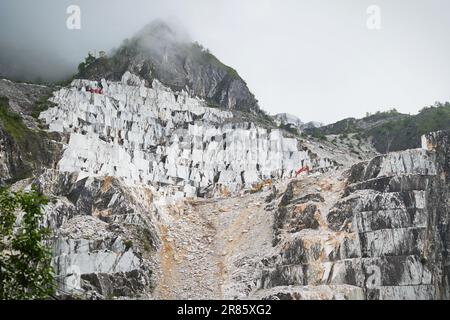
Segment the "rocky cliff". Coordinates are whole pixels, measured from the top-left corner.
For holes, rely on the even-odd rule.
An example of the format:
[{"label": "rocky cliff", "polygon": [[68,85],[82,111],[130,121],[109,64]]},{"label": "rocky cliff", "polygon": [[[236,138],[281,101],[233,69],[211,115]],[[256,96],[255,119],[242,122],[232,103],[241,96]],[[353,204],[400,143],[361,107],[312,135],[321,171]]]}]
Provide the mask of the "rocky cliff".
[{"label": "rocky cliff", "polygon": [[60,172],[77,172],[85,176],[113,176],[122,178],[131,184],[154,185],[157,189],[172,190],[177,196],[196,196],[219,188],[233,192],[264,180],[292,177],[298,167],[307,166],[317,169],[325,169],[341,165],[326,157],[321,157],[294,138],[285,136],[280,129],[266,129],[254,123],[236,121],[230,111],[207,107],[206,101],[190,97],[185,91],[174,92],[155,79],[150,87],[145,86],[145,81],[127,71],[120,82],[103,81],[103,94],[92,94],[84,90],[92,82],[85,80],[76,80],[68,87],[56,92],[51,100],[56,106],[41,113],[40,118],[48,127],[49,131],[58,132],[67,137],[62,158],[58,163]]},{"label": "rocky cliff", "polygon": [[4,79],[0,79],[0,185],[8,184],[28,177],[36,173],[42,172],[46,168],[55,166],[59,158],[60,146],[58,136],[40,129],[39,123],[35,118],[39,114],[39,110],[47,105],[46,98],[50,96],[52,91],[51,87],[21,83],[17,83]]},{"label": "rocky cliff", "polygon": [[[30,178],[16,182],[12,188],[27,188],[34,185],[51,199],[46,209],[46,224],[53,232],[54,263],[58,284],[57,292],[63,297],[101,298],[124,297],[164,297],[161,283],[165,283],[165,255],[160,252],[167,249],[166,234],[173,221],[173,208],[182,207],[185,200],[199,197],[216,198],[235,196],[246,190],[258,191],[270,181],[291,179],[295,174],[295,170],[304,165],[320,173],[342,166],[350,160],[345,157],[334,157],[327,146],[319,146],[309,141],[303,141],[275,127],[269,127],[237,117],[229,110],[210,107],[204,99],[192,96],[186,91],[175,91],[156,80],[149,85],[146,80],[127,71],[119,81],[101,80],[103,90],[101,94],[88,92],[86,88],[100,85],[95,81],[79,79],[53,92],[46,110],[41,112],[38,119],[30,118],[37,127],[33,132],[43,132],[50,142],[58,146],[58,152],[44,146],[40,152],[49,152],[54,163],[35,170]],[[2,149],[2,155],[8,157],[8,149]]]},{"label": "rocky cliff", "polygon": [[[49,198],[44,222],[52,231],[51,245],[57,284],[56,293],[59,298],[106,299],[114,298],[168,299],[450,299],[449,214],[449,131],[441,131],[424,135],[421,148],[379,155],[363,140],[357,150],[345,143],[301,136],[284,125],[293,121],[281,115],[270,121],[251,103],[236,104],[242,92],[231,98],[215,100],[221,107],[210,104],[218,95],[210,93],[220,87],[230,93],[230,87],[218,85],[227,76],[211,67],[193,74],[206,82],[185,84],[186,72],[180,79],[170,55],[162,61],[152,61],[151,76],[144,72],[148,57],[110,74],[111,68],[102,69],[100,60],[87,68],[88,77],[76,79],[66,86],[53,88],[0,81],[0,184],[25,189],[35,186]],[[151,36],[165,38],[170,30],[152,28]],[[101,87],[102,91],[92,92],[88,88]],[[309,172],[299,173],[298,169],[309,167]],[[294,119],[296,129],[302,124]],[[174,85],[175,78],[182,82]]]},{"label": "rocky cliff", "polygon": [[245,82],[235,70],[219,61],[214,55],[197,43],[193,42],[177,28],[161,21],[156,21],[149,24],[134,37],[126,41],[108,57],[101,57],[81,70],[79,77],[95,80],[103,78],[110,80],[120,80],[122,75],[127,71],[137,74],[150,83],[155,79],[176,91],[185,90],[208,101],[209,104],[228,109],[256,112],[261,112],[257,101]]},{"label": "rocky cliff", "polygon": [[[449,217],[448,194],[448,144],[449,132],[440,132],[424,136],[424,149],[410,150],[376,157],[369,161],[356,164],[339,176],[327,176],[291,181],[275,206],[274,239],[275,253],[264,259],[258,294],[267,298],[298,299],[307,298],[334,297],[369,299],[449,299],[448,276],[448,221]],[[308,184],[319,186],[319,190],[313,190]]]}]

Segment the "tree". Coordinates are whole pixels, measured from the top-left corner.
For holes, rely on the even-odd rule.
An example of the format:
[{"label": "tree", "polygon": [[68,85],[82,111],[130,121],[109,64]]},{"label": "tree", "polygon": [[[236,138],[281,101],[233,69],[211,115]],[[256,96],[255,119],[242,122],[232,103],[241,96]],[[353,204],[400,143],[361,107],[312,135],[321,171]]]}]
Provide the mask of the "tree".
[{"label": "tree", "polygon": [[0,299],[45,299],[52,295],[54,288],[54,277],[51,252],[45,244],[50,234],[49,230],[42,225],[43,212],[42,207],[49,201],[34,188],[29,192],[12,192],[5,188],[0,188]]},{"label": "tree", "polygon": [[95,55],[94,57],[91,53],[88,53],[88,55],[85,59],[85,61],[80,63],[78,67],[79,74],[82,75],[83,75],[86,70],[90,65],[96,61]]}]

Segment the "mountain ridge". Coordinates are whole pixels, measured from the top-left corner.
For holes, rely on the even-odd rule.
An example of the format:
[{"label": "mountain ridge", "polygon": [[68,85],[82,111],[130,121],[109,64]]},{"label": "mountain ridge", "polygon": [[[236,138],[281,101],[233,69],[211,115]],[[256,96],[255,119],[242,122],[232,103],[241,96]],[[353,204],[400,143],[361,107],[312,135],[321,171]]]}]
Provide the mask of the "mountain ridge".
[{"label": "mountain ridge", "polygon": [[[248,87],[233,98],[245,104],[229,105],[229,79],[245,85],[240,77],[197,44],[191,42],[164,26],[150,25],[151,36],[162,48],[149,45],[156,52],[149,58],[132,38],[120,49],[118,56],[90,58],[80,65],[80,74],[68,84],[50,87],[0,80],[0,187],[7,186],[12,190],[27,190],[33,187],[51,200],[43,208],[43,224],[51,230],[51,249],[56,282],[55,295],[58,299],[345,299],[449,299],[450,210],[448,203],[450,192],[450,131],[440,131],[423,135],[419,148],[380,154],[372,146],[373,137],[364,135],[385,126],[392,137],[398,130],[392,123],[407,124],[408,117],[395,112],[373,115],[362,120],[346,119],[333,126],[309,129],[297,117],[283,114],[271,118],[255,105],[251,108],[237,97],[249,97]],[[178,54],[184,48],[190,54],[195,50],[202,57],[191,57],[192,75],[203,62],[208,73],[198,72],[198,86],[184,86],[186,64],[177,64]],[[430,108],[431,117],[420,118],[420,129],[431,130],[447,120]],[[228,95],[224,101],[215,94],[224,91]],[[208,97],[206,87],[215,92]],[[445,104],[436,110],[447,110]],[[140,36],[149,32],[145,27]]]},{"label": "mountain ridge", "polygon": [[247,86],[245,82],[234,69],[224,64],[200,44],[191,41],[184,36],[180,36],[172,27],[161,21],[156,21],[146,26],[132,38],[124,41],[120,47],[112,52],[110,56],[106,56],[95,59],[91,59],[80,65],[77,77],[95,80],[103,78],[110,80],[120,80],[121,76],[127,71],[134,73],[151,83],[153,79],[157,79],[174,90],[187,90],[192,94],[205,99],[213,106],[219,106],[226,109],[244,111],[256,113],[260,112],[258,102]]},{"label": "mountain ridge", "polygon": [[305,129],[305,133],[317,137],[322,137],[336,135],[343,137],[350,135],[354,136],[358,139],[370,139],[377,151],[381,153],[411,149],[420,147],[422,135],[435,131],[450,129],[450,102],[441,103],[437,102],[433,105],[422,109],[415,115],[403,114],[394,109],[386,112],[378,112],[360,119],[352,118],[347,118],[332,124],[316,128],[309,128]]}]

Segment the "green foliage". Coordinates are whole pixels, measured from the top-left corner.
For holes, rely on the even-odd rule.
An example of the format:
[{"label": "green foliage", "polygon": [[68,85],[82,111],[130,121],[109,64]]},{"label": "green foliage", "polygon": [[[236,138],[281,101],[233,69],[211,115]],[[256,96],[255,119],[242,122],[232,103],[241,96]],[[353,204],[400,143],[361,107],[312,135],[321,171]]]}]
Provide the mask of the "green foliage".
[{"label": "green foliage", "polygon": [[[102,57],[96,58],[90,54],[86,57],[84,62],[80,63],[76,77],[90,79],[92,78],[99,79],[103,78],[111,80],[120,80],[124,72],[127,71],[129,65],[132,61],[133,57],[137,55],[141,49],[139,44],[138,39],[125,39],[119,47],[111,51],[111,55]],[[148,67],[145,63],[142,67],[142,71]],[[142,73],[141,76],[145,76]]]},{"label": "green foliage", "polygon": [[[353,133],[359,130],[356,124],[356,119],[350,118],[348,119],[344,119],[326,127],[320,129],[323,135],[324,134],[336,134],[334,135],[342,134]],[[315,130],[319,128],[315,128],[311,130]]]},{"label": "green foliage", "polygon": [[[49,236],[49,229],[42,227],[43,212],[41,207],[47,203],[47,199],[34,188],[29,192],[13,192],[3,188],[0,192],[0,299],[45,299],[52,295],[54,284],[53,268],[51,262],[52,258],[51,251],[44,245]],[[16,226],[16,220],[19,212],[22,213],[20,223]]]},{"label": "green foliage", "polygon": [[372,136],[375,148],[380,152],[384,153],[420,147],[421,136],[432,131],[447,130],[450,128],[450,103],[437,103],[433,106],[422,109],[418,115],[407,117],[399,120],[387,122],[368,131],[365,136]]},{"label": "green foliage", "polygon": [[49,99],[52,96],[50,95],[46,96],[43,96],[39,98],[36,102],[33,110],[31,114],[33,118],[38,119],[40,113],[54,106],[54,103],[50,102]]},{"label": "green foliage", "polygon": [[421,255],[420,261],[422,265],[427,265],[428,261],[426,257],[422,256]]},{"label": "green foliage", "polygon": [[363,120],[367,122],[373,122],[387,119],[391,118],[395,116],[402,115],[394,108],[384,112],[378,111],[374,114],[366,113],[366,117],[361,120]]},{"label": "green foliage", "polygon": [[96,61],[96,59],[90,52],[87,57],[86,56],[85,61],[80,63],[78,67],[78,71],[80,75],[84,74],[84,73],[89,66]]},{"label": "green foliage", "polygon": [[290,126],[292,125],[286,124],[280,124],[279,128],[288,132],[294,135],[299,136],[299,132],[297,128]]},{"label": "green foliage", "polygon": [[437,102],[434,106],[423,108],[418,114],[413,116],[399,113],[395,108],[385,112],[377,112],[374,114],[367,113],[365,118],[359,120],[351,118],[345,119],[324,127],[304,130],[309,134],[318,138],[325,135],[338,135],[341,141],[348,138],[350,134],[354,134],[355,138],[360,141],[364,139],[371,138],[376,150],[381,153],[385,153],[393,151],[397,151],[420,147],[421,136],[432,131],[447,130],[450,128],[450,102],[443,103]]},{"label": "green foliage", "polygon": [[23,122],[21,117],[17,114],[9,110],[8,105],[8,99],[4,97],[0,97],[0,121],[2,122],[3,128],[8,133],[19,143],[23,143],[25,139],[25,133],[28,129]]},{"label": "green foliage", "polygon": [[206,49],[199,43],[196,42],[191,45],[194,50],[195,57],[199,63],[207,65],[211,65],[221,69],[225,70],[230,77],[236,80],[244,81],[239,75],[237,71],[231,67],[224,64],[207,49]]},{"label": "green foliage", "polygon": [[327,139],[325,135],[323,133],[319,128],[312,128],[310,132],[311,136],[320,140],[325,140]]},{"label": "green foliage", "polygon": [[126,240],[125,239],[124,244],[126,248],[126,250],[127,250],[133,247],[133,241],[131,240]]},{"label": "green foliage", "polygon": [[[349,118],[341,120],[333,124],[328,125],[320,128],[320,129],[324,135],[336,135],[357,133],[361,133],[370,128],[375,127],[385,122],[396,120],[406,117],[406,115],[401,114],[394,108],[383,113],[379,111],[374,114],[368,113],[367,112],[365,117],[361,119]],[[306,129],[307,133],[311,134],[312,129]]]},{"label": "green foliage", "polygon": [[274,129],[278,127],[273,118],[264,110],[261,109],[257,112],[248,112],[236,110],[233,110],[233,114],[234,116],[232,122],[251,122],[261,127],[268,129]]},{"label": "green foliage", "polygon": [[[14,141],[18,146],[20,151],[23,155],[24,159],[34,161],[42,158],[44,153],[43,142],[47,135],[44,131],[38,131],[32,130],[26,126],[21,117],[21,116],[15,113],[9,109],[8,99],[4,97],[0,97],[0,127],[8,134],[9,134]],[[16,178],[20,179],[25,178],[31,173],[27,171],[28,172],[20,172]]]}]

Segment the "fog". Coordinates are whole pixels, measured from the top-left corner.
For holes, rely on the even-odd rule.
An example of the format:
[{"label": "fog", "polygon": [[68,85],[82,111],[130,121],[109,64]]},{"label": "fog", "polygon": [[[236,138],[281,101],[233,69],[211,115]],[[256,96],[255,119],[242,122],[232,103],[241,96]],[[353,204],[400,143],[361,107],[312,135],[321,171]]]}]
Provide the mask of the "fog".
[{"label": "fog", "polygon": [[[260,102],[261,107],[271,113],[286,112],[296,115],[305,121],[313,120],[329,123],[349,116],[360,117],[366,113],[395,107],[401,112],[412,113],[436,101],[450,100],[450,40],[450,2],[446,0],[262,0],[94,0],[0,0],[0,72],[2,76],[25,80],[61,80],[76,72],[77,64],[91,51],[110,50],[137,32],[153,19],[163,19],[177,24],[184,32],[207,48],[221,60],[238,71]],[[78,5],[81,10],[81,30],[69,30],[66,26],[68,5]],[[381,10],[379,31],[367,28],[367,8],[375,3]]]}]

